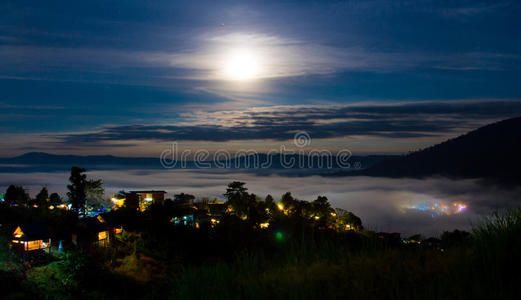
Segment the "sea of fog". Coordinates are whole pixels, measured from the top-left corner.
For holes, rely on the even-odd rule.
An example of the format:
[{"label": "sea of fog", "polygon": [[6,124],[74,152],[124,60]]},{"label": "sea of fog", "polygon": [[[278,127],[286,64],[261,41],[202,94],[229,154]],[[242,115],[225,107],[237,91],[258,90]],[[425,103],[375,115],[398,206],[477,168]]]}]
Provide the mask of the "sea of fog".
[{"label": "sea of fog", "polygon": [[[303,200],[313,200],[319,195],[326,196],[334,208],[341,208],[351,211],[362,218],[363,224],[366,228],[377,231],[400,232],[405,236],[420,233],[427,236],[436,236],[447,230],[460,229],[467,230],[494,211],[518,206],[521,193],[521,189],[508,189],[482,185],[479,180],[453,180],[445,178],[415,179],[398,179],[363,177],[329,177],[315,176],[301,177],[277,175],[257,175],[253,173],[239,170],[210,169],[202,170],[100,170],[88,172],[88,177],[103,180],[107,198],[119,190],[154,189],[168,191],[167,198],[181,192],[193,194],[199,197],[222,198],[228,183],[232,181],[246,181],[249,191],[263,198],[269,193],[276,199],[289,190],[297,198]],[[0,190],[4,192],[9,184],[23,185],[33,197],[43,186],[47,186],[50,192],[57,192],[65,196],[69,173],[64,172],[51,172],[47,173],[0,173]]]}]

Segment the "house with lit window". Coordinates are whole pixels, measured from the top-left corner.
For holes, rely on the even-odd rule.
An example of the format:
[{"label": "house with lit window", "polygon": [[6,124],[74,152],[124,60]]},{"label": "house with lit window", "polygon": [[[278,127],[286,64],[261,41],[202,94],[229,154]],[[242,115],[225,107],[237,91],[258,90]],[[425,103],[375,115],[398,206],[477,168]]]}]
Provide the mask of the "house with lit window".
[{"label": "house with lit window", "polygon": [[32,251],[48,249],[50,253],[51,241],[49,232],[47,228],[44,224],[36,223],[31,223],[29,224],[21,224],[17,226],[13,233],[12,242],[12,247],[16,252],[24,253]]},{"label": "house with lit window", "polygon": [[153,203],[154,204],[164,204],[165,196],[166,192],[164,191],[146,190],[142,190],[144,191],[130,191],[130,193],[137,195],[139,200],[139,206],[142,211],[149,205]]},{"label": "house with lit window", "polygon": [[[126,191],[121,191],[117,193],[111,198],[111,200],[113,204],[113,209],[118,209],[124,206],[126,201],[135,201],[136,203],[140,200],[137,199],[137,195],[125,192]],[[135,199],[132,198],[136,197],[135,198]]]},{"label": "house with lit window", "polygon": [[146,190],[141,191],[133,191],[127,192],[121,191],[116,194],[112,197],[112,201],[114,205],[114,209],[117,209],[125,205],[126,201],[131,201],[137,203],[139,210],[144,211],[151,203],[158,204],[164,204],[165,197],[166,191]]},{"label": "house with lit window", "polygon": [[96,217],[87,217],[80,220],[77,228],[75,232],[72,236],[72,242],[74,245],[83,247],[93,245],[105,246],[109,244],[110,240],[110,236],[111,228],[107,227],[103,218],[99,216]]},{"label": "house with lit window", "polygon": [[117,218],[115,214],[107,213],[103,213],[105,214],[101,214],[96,217],[99,222],[104,225],[107,230],[109,231],[111,237],[112,236],[121,236],[121,235],[123,231],[123,227],[121,223]]}]

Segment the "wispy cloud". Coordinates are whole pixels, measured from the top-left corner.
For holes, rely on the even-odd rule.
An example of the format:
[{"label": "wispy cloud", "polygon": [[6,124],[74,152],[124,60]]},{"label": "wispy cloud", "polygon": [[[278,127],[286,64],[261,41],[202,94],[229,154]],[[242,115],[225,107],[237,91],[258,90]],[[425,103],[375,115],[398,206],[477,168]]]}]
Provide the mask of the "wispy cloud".
[{"label": "wispy cloud", "polygon": [[164,141],[210,141],[219,142],[239,140],[254,140],[258,139],[283,140],[291,139],[296,132],[304,130],[310,133],[312,137],[319,139],[352,136],[367,136],[391,138],[442,136],[452,133],[466,131],[493,121],[521,114],[521,101],[490,100],[486,101],[444,101],[385,103],[362,103],[346,105],[320,106],[282,106],[250,109],[238,111],[197,112],[184,114],[185,122],[175,124],[105,126],[98,131],[77,134],[73,133],[54,136],[61,142],[72,145],[135,140]]},{"label": "wispy cloud", "polygon": [[[176,80],[189,80],[226,82],[223,72],[224,65],[229,57],[238,49],[248,49],[259,63],[259,70],[253,79],[267,79],[326,74],[349,71],[380,72],[394,72],[417,68],[431,68],[469,70],[499,70],[511,65],[512,60],[520,60],[518,55],[488,52],[468,52],[453,54],[442,54],[423,51],[410,52],[400,51],[386,51],[368,48],[358,45],[346,46],[336,46],[260,33],[241,32],[225,34],[207,34],[194,38],[193,46],[186,49],[174,51],[140,50],[126,50],[111,48],[74,48],[15,45],[0,45],[1,67],[0,77],[5,78],[76,81],[104,81],[126,84],[161,85],[165,86]],[[80,68],[84,76],[73,75],[69,72]],[[136,71],[139,69],[146,70],[146,75]],[[115,81],[109,77],[116,75],[120,78]],[[40,77],[34,75],[36,71],[42,73]]]},{"label": "wispy cloud", "polygon": [[8,104],[0,102],[0,109],[6,109],[27,110],[62,110],[66,108],[64,106],[48,105],[18,105]]}]

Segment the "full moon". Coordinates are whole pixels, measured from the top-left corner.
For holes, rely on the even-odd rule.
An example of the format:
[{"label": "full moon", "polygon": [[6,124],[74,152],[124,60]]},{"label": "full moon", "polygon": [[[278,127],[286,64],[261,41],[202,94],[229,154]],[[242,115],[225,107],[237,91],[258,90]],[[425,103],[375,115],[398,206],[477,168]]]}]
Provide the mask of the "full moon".
[{"label": "full moon", "polygon": [[247,80],[255,78],[259,73],[259,58],[250,51],[246,50],[233,51],[235,52],[230,53],[226,59],[224,67],[224,75],[227,79],[232,80]]}]

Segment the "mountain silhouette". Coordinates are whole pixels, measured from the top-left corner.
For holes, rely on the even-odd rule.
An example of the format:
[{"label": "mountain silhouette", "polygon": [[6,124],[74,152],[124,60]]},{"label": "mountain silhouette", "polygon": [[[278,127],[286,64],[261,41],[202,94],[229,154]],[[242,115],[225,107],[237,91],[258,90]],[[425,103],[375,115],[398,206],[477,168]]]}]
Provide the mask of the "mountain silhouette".
[{"label": "mountain silhouette", "polygon": [[455,138],[419,151],[413,152],[404,156],[389,158],[376,164],[369,168],[358,172],[353,172],[348,175],[359,175],[393,177],[424,177],[437,175],[460,178],[489,178],[517,184],[521,183],[519,172],[521,165],[521,116],[488,125]]},{"label": "mountain silhouette", "polygon": [[[114,169],[118,170],[131,169],[153,170],[164,169],[159,158],[147,157],[120,157],[109,155],[89,155],[85,156],[73,155],[58,155],[41,152],[30,152],[19,156],[8,158],[0,158],[0,172],[33,172],[66,171],[70,170],[71,166],[80,166],[90,170],[107,170]],[[232,157],[227,161],[215,161],[202,162],[211,168],[221,168],[225,167],[231,169],[247,169],[252,172],[269,175],[275,170],[287,174],[294,171],[299,171],[299,176],[303,176],[328,173],[332,170],[339,170],[335,157],[331,158],[331,169],[327,168],[327,162],[320,163],[318,157],[310,157],[294,154],[285,156],[285,161],[305,162],[304,169],[297,163],[289,169],[281,164],[280,154],[270,154],[258,153],[256,161],[252,155],[236,157]],[[367,155],[365,156],[351,156],[350,162],[357,165],[361,168],[366,168],[384,160],[395,157],[391,155]],[[176,169],[180,168],[195,169],[202,168],[196,162],[189,160],[183,164],[179,161],[172,168]],[[266,162],[270,162],[269,166],[262,167]]]}]

